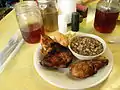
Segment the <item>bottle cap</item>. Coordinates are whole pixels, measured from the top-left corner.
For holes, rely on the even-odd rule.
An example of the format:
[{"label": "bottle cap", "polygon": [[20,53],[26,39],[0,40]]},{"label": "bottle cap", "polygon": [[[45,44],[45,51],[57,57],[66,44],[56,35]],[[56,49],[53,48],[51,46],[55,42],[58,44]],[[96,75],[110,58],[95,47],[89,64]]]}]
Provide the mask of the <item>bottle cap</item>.
[{"label": "bottle cap", "polygon": [[79,31],[79,13],[77,12],[73,12],[72,15],[72,21],[71,19],[72,26],[71,24],[72,28],[71,26],[72,31]]}]

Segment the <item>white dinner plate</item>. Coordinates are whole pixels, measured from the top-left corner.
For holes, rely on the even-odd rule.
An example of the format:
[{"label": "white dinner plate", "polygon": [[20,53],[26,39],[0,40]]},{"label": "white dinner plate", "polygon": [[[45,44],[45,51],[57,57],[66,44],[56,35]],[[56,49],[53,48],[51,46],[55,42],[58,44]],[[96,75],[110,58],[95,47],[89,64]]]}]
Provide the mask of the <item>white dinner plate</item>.
[{"label": "white dinner plate", "polygon": [[104,81],[109,75],[112,69],[113,65],[113,58],[112,53],[108,47],[106,50],[104,56],[109,59],[109,61],[108,65],[99,70],[97,73],[92,76],[89,77],[85,79],[80,79],[76,80],[69,77],[68,76],[68,72],[65,70],[64,69],[59,71],[60,70],[53,70],[47,69],[41,66],[39,62],[40,62],[40,59],[41,61],[43,57],[41,53],[40,54],[41,46],[39,46],[36,51],[34,55],[34,65],[37,72],[42,78],[51,84],[61,88],[68,89],[83,89],[92,87]]}]

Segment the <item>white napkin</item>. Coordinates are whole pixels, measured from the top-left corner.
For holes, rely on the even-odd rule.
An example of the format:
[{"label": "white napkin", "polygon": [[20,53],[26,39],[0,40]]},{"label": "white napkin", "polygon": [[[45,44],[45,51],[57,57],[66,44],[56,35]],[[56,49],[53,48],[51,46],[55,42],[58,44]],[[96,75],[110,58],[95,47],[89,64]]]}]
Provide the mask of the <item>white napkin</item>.
[{"label": "white napkin", "polygon": [[20,48],[24,41],[22,38],[22,36],[21,36],[19,31],[18,30],[15,34],[15,35],[12,36],[8,42],[8,43],[5,47],[0,53],[0,74],[2,72],[7,64],[11,59],[12,58],[14,57]]}]

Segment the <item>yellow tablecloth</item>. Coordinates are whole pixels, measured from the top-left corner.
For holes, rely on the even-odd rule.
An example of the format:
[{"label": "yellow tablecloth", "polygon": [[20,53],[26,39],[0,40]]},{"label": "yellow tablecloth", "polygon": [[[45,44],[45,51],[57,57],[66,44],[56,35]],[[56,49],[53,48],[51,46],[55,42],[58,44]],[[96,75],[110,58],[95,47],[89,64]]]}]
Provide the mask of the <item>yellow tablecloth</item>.
[{"label": "yellow tablecloth", "polygon": [[[31,45],[26,43],[21,47],[21,48],[17,54],[8,64],[3,72],[3,73],[0,74],[0,90],[49,90],[63,90],[48,83],[41,78],[37,73],[33,65],[33,55],[38,45],[38,44]],[[108,44],[108,46],[111,50],[113,54],[114,60],[114,64],[113,69],[110,75],[105,81],[98,85],[92,88],[86,90],[120,90],[120,44]],[[6,45],[9,39],[19,28],[16,20],[15,13],[16,12],[12,11],[6,17],[0,21],[0,51]],[[112,36],[120,36],[120,25],[118,25],[114,31],[113,33],[109,34],[101,34],[97,32],[93,32],[101,37],[106,40],[107,37],[111,35]]]}]

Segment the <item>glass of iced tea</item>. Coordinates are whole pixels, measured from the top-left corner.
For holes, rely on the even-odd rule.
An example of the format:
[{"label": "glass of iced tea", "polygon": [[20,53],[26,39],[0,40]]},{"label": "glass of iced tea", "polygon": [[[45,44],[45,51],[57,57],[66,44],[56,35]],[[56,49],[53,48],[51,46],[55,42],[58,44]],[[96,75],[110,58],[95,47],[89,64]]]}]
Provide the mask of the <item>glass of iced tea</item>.
[{"label": "glass of iced tea", "polygon": [[96,9],[95,20],[94,21],[94,25],[95,29],[101,33],[110,33],[114,30],[116,25],[116,21],[119,15],[119,5],[117,1],[119,0],[100,0],[102,1],[98,2]]},{"label": "glass of iced tea", "polygon": [[29,43],[32,44],[40,42],[40,38],[42,34],[43,35],[44,34],[44,30],[42,18],[41,13],[38,7],[36,2],[32,1],[22,1],[24,2],[17,3],[15,6],[16,15],[17,19],[20,29],[22,35],[24,40]]},{"label": "glass of iced tea", "polygon": [[56,0],[39,0],[38,3],[42,14],[44,26],[45,31],[48,32],[52,32],[58,30],[58,13]]}]

